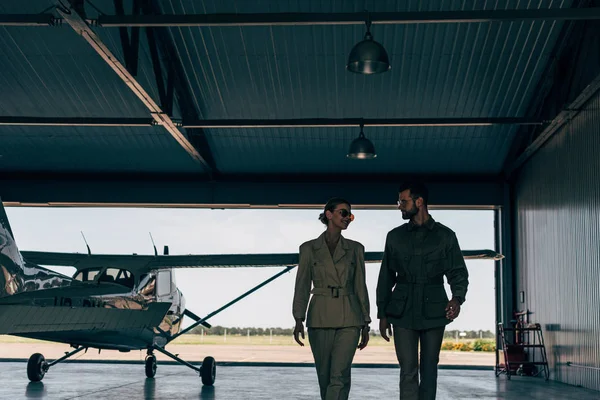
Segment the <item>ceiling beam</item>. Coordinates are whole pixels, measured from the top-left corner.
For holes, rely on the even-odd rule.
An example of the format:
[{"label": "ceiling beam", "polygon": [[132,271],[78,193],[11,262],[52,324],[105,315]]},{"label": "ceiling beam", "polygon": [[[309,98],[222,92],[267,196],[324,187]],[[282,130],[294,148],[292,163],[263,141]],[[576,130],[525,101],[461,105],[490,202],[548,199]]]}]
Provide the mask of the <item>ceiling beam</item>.
[{"label": "ceiling beam", "polygon": [[375,127],[437,127],[470,126],[515,125],[543,125],[544,121],[513,117],[507,118],[380,118],[374,119],[364,118],[340,118],[336,119],[320,118],[294,119],[237,119],[184,121],[183,126],[187,128],[207,128],[211,129],[226,128],[299,128],[334,127],[353,127],[361,125]]},{"label": "ceiling beam", "polygon": [[[361,25],[365,24],[367,14],[363,11],[354,13],[273,13],[217,14],[152,15],[139,16],[135,15],[120,16],[114,15],[101,15],[92,23],[104,27],[153,27],[198,26],[258,26],[311,25]],[[479,23],[483,22],[561,20],[600,20],[600,7],[582,8],[505,10],[441,11],[403,12],[376,12],[368,13],[372,24],[409,24],[452,23]]]},{"label": "ceiling beam", "polygon": [[[102,15],[95,19],[85,19],[89,25],[107,27],[171,27],[194,26],[275,26],[308,25],[365,25],[366,12],[355,13],[266,13],[222,14],[142,15]],[[557,21],[576,20],[600,20],[600,7],[589,7],[587,8],[565,8],[543,9],[444,11],[388,12],[375,12],[369,13],[372,24],[413,24],[466,23],[532,21],[552,20]],[[37,26],[58,25],[62,22],[61,18],[56,18],[50,13],[30,14],[32,15],[12,14],[0,15],[0,25],[17,26]]]},{"label": "ceiling beam", "polygon": [[19,117],[5,116],[0,118],[0,126],[75,126],[104,127],[144,127],[157,125],[156,121],[151,118],[98,118],[76,117]]},{"label": "ceiling beam", "polygon": [[[531,119],[514,117],[506,118],[380,118],[376,119],[346,118],[333,119],[323,118],[289,119],[242,119],[192,120],[181,122],[173,120],[175,126],[191,129],[218,129],[229,128],[234,129],[257,128],[319,128],[358,127],[362,124],[367,127],[435,127],[512,125],[541,126],[550,122]],[[91,126],[102,127],[145,126],[154,126],[158,123],[152,118],[115,118],[109,117],[105,118],[71,117],[19,117],[5,116],[0,118],[0,126]]]},{"label": "ceiling beam", "polygon": [[87,41],[90,45],[115,72],[148,109],[158,125],[163,126],[169,133],[193,159],[203,166],[207,173],[212,177],[212,168],[174,123],[168,114],[163,111],[160,107],[130,73],[127,69],[108,48],[99,37],[84,20],[73,7],[65,10],[63,2],[56,0],[57,10],[68,24],[80,35]]},{"label": "ceiling beam", "polygon": [[248,208],[321,208],[329,197],[340,196],[346,198],[357,208],[396,208],[398,184],[406,179],[417,178],[426,182],[430,191],[430,202],[437,208],[490,208],[502,205],[504,186],[499,175],[425,175],[411,176],[400,174],[221,174],[217,180],[198,179],[197,174],[87,173],[14,172],[3,171],[0,180],[2,199],[7,205],[40,206],[159,207]]},{"label": "ceiling beam", "polygon": [[[160,85],[161,61],[167,72],[167,86],[164,91],[165,102],[169,103],[168,107],[172,109],[173,101],[176,97],[181,117],[185,120],[199,120],[199,115],[191,88],[181,61],[181,56],[178,49],[167,28],[145,28],[147,35],[156,76],[157,80],[157,86]],[[202,129],[188,128],[186,132],[190,141],[206,161],[211,168],[214,179],[220,174],[206,134]],[[158,1],[146,1],[142,7],[144,15],[155,15],[161,12]],[[202,103],[197,106],[202,108]],[[160,52],[161,57],[157,57]]]},{"label": "ceiling beam", "polygon": [[54,17],[54,15],[46,13],[42,13],[38,14],[0,14],[0,26],[52,26],[61,24],[61,19]]}]

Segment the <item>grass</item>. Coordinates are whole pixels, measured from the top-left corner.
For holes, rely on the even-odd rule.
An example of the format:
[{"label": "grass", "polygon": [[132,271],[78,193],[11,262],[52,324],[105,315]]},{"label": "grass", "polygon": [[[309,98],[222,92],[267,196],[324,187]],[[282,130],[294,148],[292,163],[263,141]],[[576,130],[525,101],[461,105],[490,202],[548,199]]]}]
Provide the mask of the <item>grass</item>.
[{"label": "grass", "polygon": [[[254,346],[295,346],[296,344],[292,336],[249,336],[229,335],[225,336],[209,335],[197,335],[187,334],[181,336],[171,343],[183,345],[209,345]],[[44,341],[7,335],[0,335],[0,343],[49,343]],[[377,335],[371,334],[369,344],[369,346],[393,346],[393,340],[386,342],[381,336]],[[464,343],[466,347],[470,347],[477,340],[473,339],[461,339],[457,342]],[[462,350],[455,347],[456,348],[443,347],[443,351]],[[456,340],[444,340],[445,343],[456,343]],[[308,342],[308,337],[306,334],[303,342]]]},{"label": "grass", "polygon": [[[248,336],[237,336],[227,335],[227,337],[222,336],[210,335],[200,336],[202,335],[183,335],[171,343],[176,344],[189,344],[200,345],[204,344],[209,345],[238,345],[245,346],[249,345],[280,346],[295,346],[297,345],[292,336]],[[372,333],[370,337],[369,345],[381,346],[392,345],[392,341],[386,342],[379,336],[374,336]],[[308,337],[305,333],[305,339],[300,340],[304,342],[308,341]]]},{"label": "grass", "polygon": [[[292,336],[254,336],[230,335],[225,336],[209,335],[202,336],[200,335],[184,335],[172,342],[173,344],[206,345],[236,345],[245,346],[250,345],[254,346],[259,345],[286,346],[290,345],[295,346],[296,344]],[[494,344],[493,340],[485,339],[459,339],[458,341],[451,339],[445,339],[443,350],[448,351],[472,351],[476,347],[476,343],[485,343]],[[393,346],[393,340],[386,342],[381,336],[377,335],[371,334],[369,342],[369,346]],[[307,342],[308,338],[305,334],[305,340],[301,340]],[[490,351],[494,351],[490,346]]]},{"label": "grass", "polygon": [[0,335],[0,343],[9,343],[7,344],[14,343],[48,343],[47,341],[25,338],[8,335]]}]

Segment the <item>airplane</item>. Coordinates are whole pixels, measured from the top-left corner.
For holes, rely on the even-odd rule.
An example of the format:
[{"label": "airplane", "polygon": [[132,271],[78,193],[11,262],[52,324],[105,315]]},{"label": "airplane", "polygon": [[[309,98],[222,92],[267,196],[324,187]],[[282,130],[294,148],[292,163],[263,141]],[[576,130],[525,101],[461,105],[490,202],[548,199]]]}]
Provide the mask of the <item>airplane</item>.
[{"label": "airplane", "polygon": [[[31,382],[40,382],[51,367],[88,348],[126,352],[133,350],[146,350],[145,373],[148,378],[153,378],[157,370],[155,350],[198,372],[203,385],[213,385],[216,377],[216,362],[214,357],[206,356],[199,367],[183,360],[165,349],[166,344],[200,325],[210,328],[209,319],[296,267],[298,263],[298,254],[169,255],[167,245],[163,255],[158,255],[154,246],[154,255],[92,254],[86,242],[87,253],[71,253],[19,251],[4,208],[0,199],[0,333],[68,344],[75,349],[58,359],[49,363],[41,353],[32,354],[27,363],[27,376]],[[284,267],[284,269],[206,316],[202,318],[186,308],[184,296],[176,285],[174,268],[212,268],[216,267]],[[502,259],[502,255],[490,250],[463,250],[465,259]],[[72,277],[53,271],[42,266],[74,266],[77,270]],[[381,262],[383,252],[365,252],[366,263]],[[184,316],[194,321],[189,327],[181,329]]]}]

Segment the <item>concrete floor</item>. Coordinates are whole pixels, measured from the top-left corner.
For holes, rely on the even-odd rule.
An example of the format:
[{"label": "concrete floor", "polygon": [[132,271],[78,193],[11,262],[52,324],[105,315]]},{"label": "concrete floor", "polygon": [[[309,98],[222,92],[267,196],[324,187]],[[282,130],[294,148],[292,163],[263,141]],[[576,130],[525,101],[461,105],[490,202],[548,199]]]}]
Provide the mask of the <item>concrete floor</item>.
[{"label": "concrete floor", "polygon": [[[0,362],[0,399],[178,399],[279,399],[319,399],[315,370],[310,367],[264,367],[218,366],[215,387],[203,387],[198,376],[191,369],[177,365],[160,365],[155,379],[145,379],[143,365],[122,364],[67,363],[57,365],[49,371],[42,382],[30,383],[26,376],[26,362]],[[597,400],[600,396],[599,392],[578,388],[536,378],[514,377],[509,382],[504,375],[497,379],[492,371],[440,369],[437,400],[496,399],[560,399]],[[398,368],[353,368],[351,399],[398,399]]]}]

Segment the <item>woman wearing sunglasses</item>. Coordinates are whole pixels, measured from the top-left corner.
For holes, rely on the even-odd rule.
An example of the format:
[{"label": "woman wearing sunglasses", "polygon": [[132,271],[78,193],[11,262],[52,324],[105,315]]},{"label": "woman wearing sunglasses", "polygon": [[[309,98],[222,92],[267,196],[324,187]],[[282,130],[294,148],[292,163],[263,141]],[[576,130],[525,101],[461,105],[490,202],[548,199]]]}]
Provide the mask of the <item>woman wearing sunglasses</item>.
[{"label": "woman wearing sunglasses", "polygon": [[[344,238],[341,234],[354,219],[349,202],[341,198],[333,198],[328,201],[319,217],[320,221],[327,226],[326,230],[317,238],[300,245],[299,261],[293,303],[293,313],[296,323],[293,337],[300,346],[305,346],[298,336],[304,337],[304,326],[305,314],[309,340],[315,362],[322,399],[348,399],[351,380],[350,368],[356,349],[364,350],[369,340],[370,307],[365,278],[364,247],[361,243]],[[313,295],[309,305],[309,294]]]}]

